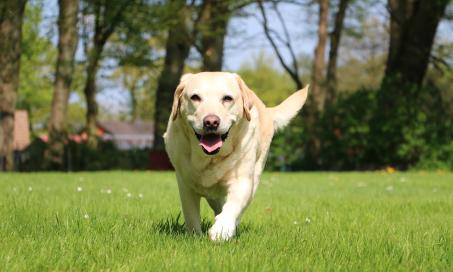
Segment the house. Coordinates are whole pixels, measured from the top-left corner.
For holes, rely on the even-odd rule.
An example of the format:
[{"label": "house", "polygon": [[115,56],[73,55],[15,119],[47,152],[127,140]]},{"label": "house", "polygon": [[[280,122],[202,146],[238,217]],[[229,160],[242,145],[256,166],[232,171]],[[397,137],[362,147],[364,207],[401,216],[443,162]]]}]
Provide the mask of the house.
[{"label": "house", "polygon": [[98,129],[97,133],[102,140],[109,141],[113,141],[119,150],[124,150],[137,149],[152,148],[154,141],[154,123],[150,121],[137,121],[133,122],[111,121],[98,121]]}]

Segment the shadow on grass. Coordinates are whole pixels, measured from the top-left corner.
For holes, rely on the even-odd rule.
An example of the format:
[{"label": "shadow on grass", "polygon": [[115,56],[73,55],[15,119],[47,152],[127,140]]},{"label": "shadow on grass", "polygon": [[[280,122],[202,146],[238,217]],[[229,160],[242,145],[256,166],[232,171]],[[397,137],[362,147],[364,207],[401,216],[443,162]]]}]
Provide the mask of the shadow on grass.
[{"label": "shadow on grass", "polygon": [[[153,229],[161,234],[175,236],[184,236],[188,235],[185,228],[183,221],[181,217],[181,213],[179,213],[175,216],[168,217],[157,222],[153,224]],[[210,227],[212,226],[213,222],[203,217],[201,224],[203,234],[207,234]],[[241,234],[250,231],[251,227],[249,224],[241,224],[237,231],[236,237],[240,237]]]}]

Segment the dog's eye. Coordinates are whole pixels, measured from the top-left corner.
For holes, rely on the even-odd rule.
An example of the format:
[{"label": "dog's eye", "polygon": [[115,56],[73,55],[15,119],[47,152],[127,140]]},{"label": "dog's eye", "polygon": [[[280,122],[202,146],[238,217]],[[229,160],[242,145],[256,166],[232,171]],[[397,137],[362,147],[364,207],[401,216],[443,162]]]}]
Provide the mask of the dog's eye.
[{"label": "dog's eye", "polygon": [[224,102],[229,102],[233,101],[233,98],[231,96],[227,95],[223,97],[222,100]]},{"label": "dog's eye", "polygon": [[201,100],[200,96],[199,96],[195,94],[193,95],[189,98],[193,101],[197,102],[201,101]]}]

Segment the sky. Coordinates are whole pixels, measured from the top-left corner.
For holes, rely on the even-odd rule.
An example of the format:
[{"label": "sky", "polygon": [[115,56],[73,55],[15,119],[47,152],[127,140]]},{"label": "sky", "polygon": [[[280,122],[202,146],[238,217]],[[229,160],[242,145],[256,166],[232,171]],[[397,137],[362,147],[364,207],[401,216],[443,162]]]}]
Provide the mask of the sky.
[{"label": "sky", "polygon": [[[260,22],[258,9],[256,5],[252,5],[244,9],[243,14],[249,14],[246,16],[236,16],[231,19],[229,23],[228,34],[225,42],[224,63],[224,71],[237,71],[243,64],[252,62],[263,51],[266,55],[275,56],[272,48],[265,37]],[[317,41],[316,31],[317,27],[317,7],[312,7],[308,8],[290,4],[279,4],[280,11],[283,16],[289,32],[296,55],[312,55]],[[124,91],[120,85],[101,78],[98,84],[101,90],[97,96],[102,109],[109,109],[115,111],[126,111],[129,100],[128,93]],[[50,28],[56,34],[55,20],[58,13],[58,9],[57,0],[43,0],[44,6],[44,18],[47,18],[42,28],[48,32]],[[385,1],[379,1],[377,5],[372,9],[368,10],[368,17],[376,17],[385,20],[388,15],[385,9]],[[443,22],[440,26],[438,32],[438,38],[453,40],[453,28],[451,23]],[[272,12],[268,10],[269,26],[278,32],[282,30],[280,23]],[[282,69],[280,64],[274,60],[274,64],[277,69]],[[77,55],[80,57],[82,54],[81,46],[79,46]],[[289,52],[282,51],[286,60]],[[84,99],[72,96],[71,100]],[[55,45],[56,43],[56,35],[53,35]]]}]

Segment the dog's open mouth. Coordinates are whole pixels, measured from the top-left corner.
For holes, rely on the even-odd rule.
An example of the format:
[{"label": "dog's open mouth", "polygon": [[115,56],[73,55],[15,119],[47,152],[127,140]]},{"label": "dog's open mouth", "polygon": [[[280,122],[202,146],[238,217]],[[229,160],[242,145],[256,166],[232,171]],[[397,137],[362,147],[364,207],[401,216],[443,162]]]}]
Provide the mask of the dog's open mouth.
[{"label": "dog's open mouth", "polygon": [[211,155],[217,154],[220,150],[224,142],[228,136],[228,132],[224,134],[220,134],[210,133],[202,135],[195,132],[195,134],[199,141],[202,148],[202,149],[206,154]]}]

